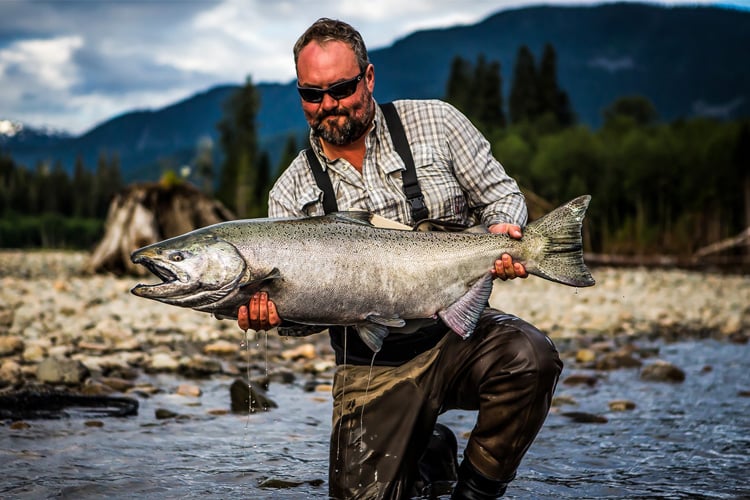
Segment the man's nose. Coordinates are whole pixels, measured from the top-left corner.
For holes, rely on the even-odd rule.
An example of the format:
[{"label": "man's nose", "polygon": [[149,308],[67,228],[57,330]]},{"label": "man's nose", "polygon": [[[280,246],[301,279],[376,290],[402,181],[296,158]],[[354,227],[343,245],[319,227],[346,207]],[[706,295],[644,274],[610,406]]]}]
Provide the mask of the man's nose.
[{"label": "man's nose", "polygon": [[336,108],[337,106],[338,108],[338,100],[333,98],[327,93],[326,92],[323,96],[323,100],[321,101],[321,105],[323,109],[327,110],[331,110]]}]

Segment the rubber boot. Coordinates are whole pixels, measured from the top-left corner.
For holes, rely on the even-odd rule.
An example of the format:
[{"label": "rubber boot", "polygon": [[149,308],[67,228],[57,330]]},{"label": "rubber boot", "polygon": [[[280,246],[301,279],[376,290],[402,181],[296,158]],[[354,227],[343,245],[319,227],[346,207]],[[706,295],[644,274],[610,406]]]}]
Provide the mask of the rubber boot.
[{"label": "rubber boot", "polygon": [[487,478],[475,469],[467,459],[464,459],[459,468],[458,475],[458,480],[451,497],[452,500],[487,500],[499,498],[503,496],[509,483],[513,478],[507,481],[499,481]]},{"label": "rubber boot", "polygon": [[450,493],[452,485],[456,480],[458,472],[457,439],[454,433],[445,425],[436,423],[426,450],[418,464],[420,477],[416,485],[420,495],[438,496]]}]

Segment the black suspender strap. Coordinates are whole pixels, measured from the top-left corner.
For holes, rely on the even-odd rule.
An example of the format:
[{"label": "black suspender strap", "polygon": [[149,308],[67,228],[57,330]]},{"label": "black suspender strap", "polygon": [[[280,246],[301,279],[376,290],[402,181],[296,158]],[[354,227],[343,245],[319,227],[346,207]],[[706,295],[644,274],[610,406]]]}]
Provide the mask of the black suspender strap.
[{"label": "black suspender strap", "polygon": [[406,168],[402,173],[403,191],[406,196],[411,208],[412,219],[415,224],[424,219],[428,218],[429,214],[425,201],[418,182],[415,165],[409,144],[401,121],[393,103],[389,102],[381,105],[391,136],[395,148],[404,163]]},{"label": "black suspender strap", "polygon": [[[406,168],[402,173],[403,191],[410,205],[412,218],[415,224],[420,221],[428,218],[429,214],[417,179],[415,164],[403,126],[393,103],[385,103],[380,106],[385,116],[386,122],[395,148],[404,163]],[[307,148],[305,153],[317,185],[323,192],[323,207],[326,214],[339,210],[329,175],[323,169],[312,148]]]},{"label": "black suspender strap", "polygon": [[328,173],[323,170],[321,164],[312,148],[305,149],[306,156],[317,185],[323,192],[323,200],[322,200],[324,211],[327,214],[338,211],[338,206],[332,184]]}]

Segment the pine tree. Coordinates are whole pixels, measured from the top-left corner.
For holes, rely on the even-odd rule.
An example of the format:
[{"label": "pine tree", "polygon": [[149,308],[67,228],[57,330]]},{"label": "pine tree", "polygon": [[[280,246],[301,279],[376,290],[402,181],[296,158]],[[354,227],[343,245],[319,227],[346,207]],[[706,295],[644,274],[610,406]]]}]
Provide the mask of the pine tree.
[{"label": "pine tree", "polygon": [[259,159],[257,143],[256,117],[260,103],[259,95],[249,76],[244,86],[237,90],[226,102],[224,117],[218,125],[221,145],[224,153],[224,158],[217,195],[218,199],[233,210],[240,217],[246,217],[258,203],[256,196],[258,190],[254,187],[259,181]]},{"label": "pine tree", "polygon": [[505,118],[503,110],[502,95],[502,82],[500,72],[500,63],[496,61],[486,62],[483,55],[480,55],[478,61],[473,84],[474,108],[471,113],[476,119],[482,129],[487,132],[495,128],[501,128],[505,127]]},{"label": "pine tree", "polygon": [[523,44],[520,48],[517,55],[512,85],[509,100],[509,108],[510,122],[516,124],[525,121],[531,121],[539,116],[540,105],[540,101],[538,89],[538,78],[533,55],[527,46]]},{"label": "pine tree", "polygon": [[574,115],[572,111],[567,93],[561,90],[558,84],[557,77],[557,57],[555,51],[551,44],[545,44],[538,75],[539,114],[552,113],[560,126],[566,127],[574,124]]},{"label": "pine tree", "polygon": [[470,63],[457,55],[452,61],[450,73],[446,88],[446,101],[450,103],[465,114],[469,113],[470,102],[471,98],[473,80],[471,67]]}]

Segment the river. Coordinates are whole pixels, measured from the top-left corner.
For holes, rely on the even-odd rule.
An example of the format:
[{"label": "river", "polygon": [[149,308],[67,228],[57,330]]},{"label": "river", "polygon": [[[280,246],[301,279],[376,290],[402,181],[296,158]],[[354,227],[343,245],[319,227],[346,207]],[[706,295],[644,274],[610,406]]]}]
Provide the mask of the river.
[{"label": "river", "polygon": [[[326,470],[331,401],[329,392],[306,392],[301,384],[272,384],[269,393],[280,408],[247,415],[224,413],[228,406],[230,378],[216,377],[199,383],[204,393],[199,399],[164,393],[140,398],[139,416],[127,418],[31,420],[28,428],[12,429],[7,423],[0,433],[0,466],[3,470],[0,497],[26,499],[51,498],[265,498],[272,499],[327,498]],[[527,455],[505,497],[510,498],[592,498],[749,498],[750,446],[750,365],[749,346],[713,340],[697,340],[659,345],[659,357],[685,369],[687,379],[682,383],[641,382],[636,368],[608,372],[594,387],[559,385],[556,395],[577,400],[577,406],[555,407]],[[462,447],[474,418],[470,412],[451,411],[440,418],[457,432]],[[607,423],[577,423],[561,414],[572,409],[606,417]],[[609,411],[608,402],[621,399],[633,401],[637,407],[628,411]],[[185,381],[172,375],[159,375],[156,386],[175,387]],[[155,409],[170,409],[180,417],[156,420]],[[566,367],[561,378],[587,371]]]}]

